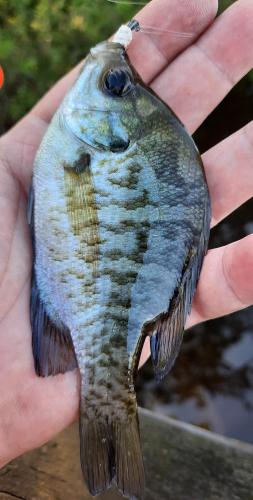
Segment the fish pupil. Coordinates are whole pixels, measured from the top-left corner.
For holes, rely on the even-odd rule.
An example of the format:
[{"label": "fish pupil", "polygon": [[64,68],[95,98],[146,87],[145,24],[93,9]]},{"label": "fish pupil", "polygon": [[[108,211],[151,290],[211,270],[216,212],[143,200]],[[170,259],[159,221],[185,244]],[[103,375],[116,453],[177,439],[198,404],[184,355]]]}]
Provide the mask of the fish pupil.
[{"label": "fish pupil", "polygon": [[105,88],[110,95],[121,97],[126,95],[131,89],[132,87],[132,83],[130,75],[125,71],[121,69],[115,69],[117,70],[110,69],[106,75],[104,81]]}]

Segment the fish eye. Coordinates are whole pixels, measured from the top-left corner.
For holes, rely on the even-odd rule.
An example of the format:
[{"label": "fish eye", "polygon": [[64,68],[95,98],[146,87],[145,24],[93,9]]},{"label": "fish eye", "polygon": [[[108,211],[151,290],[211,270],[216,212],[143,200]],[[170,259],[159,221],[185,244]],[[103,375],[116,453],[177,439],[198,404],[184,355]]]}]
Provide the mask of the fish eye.
[{"label": "fish eye", "polygon": [[105,92],[112,96],[121,97],[125,96],[132,90],[133,86],[133,81],[131,76],[127,70],[121,69],[110,69],[105,75],[103,81],[103,87]]}]

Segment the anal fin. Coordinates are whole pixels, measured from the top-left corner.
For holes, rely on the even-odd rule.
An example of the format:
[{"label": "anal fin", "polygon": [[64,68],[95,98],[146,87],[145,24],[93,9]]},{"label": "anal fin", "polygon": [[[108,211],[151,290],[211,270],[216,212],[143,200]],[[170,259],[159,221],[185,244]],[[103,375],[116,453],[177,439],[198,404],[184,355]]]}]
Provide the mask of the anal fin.
[{"label": "anal fin", "polygon": [[35,276],[33,278],[30,309],[32,332],[32,346],[36,373],[40,376],[45,377],[50,375],[54,375],[75,369],[77,366],[77,362],[71,336],[69,331],[63,324],[60,328],[54,325],[47,313],[44,305],[40,298]]},{"label": "anal fin", "polygon": [[[38,375],[44,377],[61,373],[75,369],[77,366],[77,362],[71,336],[69,330],[63,325],[57,326],[52,322],[47,313],[44,305],[41,299],[37,285],[35,271],[33,267],[32,285],[30,307],[30,313],[32,332],[32,345],[34,360],[35,370]],[[34,192],[33,185],[31,185],[28,201],[27,214],[28,223],[30,227],[34,258],[36,253],[35,247],[34,230]]]}]

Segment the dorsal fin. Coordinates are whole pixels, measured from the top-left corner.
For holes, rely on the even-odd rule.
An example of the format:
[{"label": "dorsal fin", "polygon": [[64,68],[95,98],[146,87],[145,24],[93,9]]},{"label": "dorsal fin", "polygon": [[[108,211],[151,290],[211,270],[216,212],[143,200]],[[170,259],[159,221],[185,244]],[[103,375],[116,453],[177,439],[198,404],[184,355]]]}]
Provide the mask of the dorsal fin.
[{"label": "dorsal fin", "polygon": [[193,255],[190,249],[184,265],[180,282],[170,303],[168,311],[160,315],[154,323],[155,324],[149,326],[151,355],[156,379],[159,381],[163,379],[172,367],[179,352],[183,337],[185,323],[191,308],[193,298],[197,285],[204,257],[207,251],[209,237],[210,217],[210,210],[208,197],[204,217],[203,228],[198,247],[197,252]]}]

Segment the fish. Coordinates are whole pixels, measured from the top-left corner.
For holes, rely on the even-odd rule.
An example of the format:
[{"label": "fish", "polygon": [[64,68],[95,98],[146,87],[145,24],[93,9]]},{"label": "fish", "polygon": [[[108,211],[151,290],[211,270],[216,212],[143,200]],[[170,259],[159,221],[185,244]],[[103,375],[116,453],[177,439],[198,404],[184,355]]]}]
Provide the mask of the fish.
[{"label": "fish", "polygon": [[50,124],[35,158],[28,208],[28,215],[33,247],[33,263],[30,310],[34,363],[37,376],[47,377],[80,368],[80,453],[83,476],[91,495],[95,496],[115,485],[125,498],[138,500],[144,498],[145,480],[135,387],[139,361],[145,339],[149,338],[155,378],[159,382],[170,371],[180,350],[187,316],[190,312],[204,257],[208,247],[211,214],[210,199],[202,162],[197,147],[184,126],[171,109],[142,80],[131,63],[124,46],[108,40],[92,48],[86,58],[78,78],[61,103]]}]

